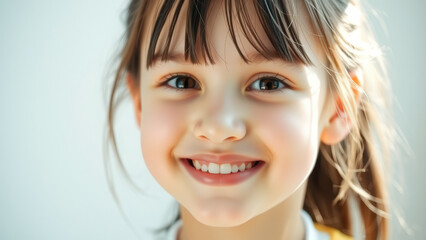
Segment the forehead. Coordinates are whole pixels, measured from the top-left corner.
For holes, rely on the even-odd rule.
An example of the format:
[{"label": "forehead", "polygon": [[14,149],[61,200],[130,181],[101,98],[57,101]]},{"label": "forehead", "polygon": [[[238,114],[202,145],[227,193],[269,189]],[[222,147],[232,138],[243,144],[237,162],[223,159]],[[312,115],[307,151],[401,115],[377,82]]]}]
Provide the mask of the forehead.
[{"label": "forehead", "polygon": [[280,4],[270,5],[266,4],[262,5],[255,1],[219,0],[208,3],[201,1],[151,1],[147,14],[144,30],[144,36],[141,49],[142,61],[148,68],[159,61],[165,61],[178,59],[194,63],[213,64],[219,61],[234,61],[233,56],[237,56],[246,63],[268,60],[277,59],[296,64],[305,64],[309,65],[319,63],[322,59],[322,52],[311,26],[309,16],[302,1],[284,1]]}]

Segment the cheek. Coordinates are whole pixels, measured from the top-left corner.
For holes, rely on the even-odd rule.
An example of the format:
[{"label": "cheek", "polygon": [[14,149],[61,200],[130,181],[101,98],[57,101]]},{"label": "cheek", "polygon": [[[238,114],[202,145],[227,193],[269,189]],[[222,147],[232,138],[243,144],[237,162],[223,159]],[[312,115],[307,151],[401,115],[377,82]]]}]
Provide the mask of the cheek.
[{"label": "cheek", "polygon": [[144,160],[149,170],[155,179],[162,185],[163,182],[167,182],[167,179],[172,178],[175,171],[173,169],[177,167],[177,163],[171,156],[172,149],[173,149],[184,130],[184,123],[183,121],[184,113],[178,110],[174,105],[169,103],[170,104],[151,104],[148,106],[142,106],[141,135],[141,146]]},{"label": "cheek", "polygon": [[296,104],[289,106],[281,106],[263,110],[262,114],[258,114],[256,119],[257,133],[261,137],[265,147],[269,149],[271,156],[270,173],[268,181],[272,183],[279,183],[281,184],[285,182],[288,187],[294,189],[302,183],[307,178],[315,163],[319,145],[318,141],[319,137],[318,128],[318,108],[314,108],[310,101],[301,101]]}]

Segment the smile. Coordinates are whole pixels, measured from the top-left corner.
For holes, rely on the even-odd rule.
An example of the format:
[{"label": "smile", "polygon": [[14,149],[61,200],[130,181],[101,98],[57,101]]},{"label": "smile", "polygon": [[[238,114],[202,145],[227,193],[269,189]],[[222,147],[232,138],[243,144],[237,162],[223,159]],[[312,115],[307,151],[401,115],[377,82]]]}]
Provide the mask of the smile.
[{"label": "smile", "polygon": [[204,172],[208,172],[212,174],[230,174],[239,172],[243,172],[256,166],[260,161],[248,162],[239,163],[235,164],[227,163],[218,164],[214,163],[210,163],[199,160],[197,160],[187,159],[191,162],[189,163],[198,170]]},{"label": "smile", "polygon": [[242,182],[248,179],[253,176],[264,166],[265,162],[261,161],[254,161],[235,163],[225,163],[219,164],[210,162],[210,163],[200,160],[195,160],[187,158],[181,158],[180,161],[193,178],[200,182],[204,184],[210,185],[221,186],[227,186],[237,184]]}]

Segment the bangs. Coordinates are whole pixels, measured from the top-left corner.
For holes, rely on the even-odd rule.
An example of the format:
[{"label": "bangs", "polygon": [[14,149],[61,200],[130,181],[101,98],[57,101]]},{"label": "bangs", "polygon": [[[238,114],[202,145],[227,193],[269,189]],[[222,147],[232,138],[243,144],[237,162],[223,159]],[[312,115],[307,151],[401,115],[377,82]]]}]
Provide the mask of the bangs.
[{"label": "bangs", "polygon": [[[236,30],[240,31],[255,50],[266,59],[280,58],[291,63],[312,65],[312,63],[304,50],[296,31],[294,21],[291,17],[292,15],[289,11],[289,7],[285,1],[279,0],[253,0],[254,14],[251,14],[247,7],[248,0],[223,0],[225,12],[226,20],[229,32],[235,47],[241,57],[246,63],[251,62],[241,49],[237,40],[239,36],[236,35]],[[187,0],[187,14],[185,18],[185,36],[184,55],[186,60],[190,60],[193,64],[198,64],[202,62],[207,63],[214,64],[215,62],[210,50],[206,33],[206,28],[208,19],[207,16],[209,8],[214,1],[208,0],[203,1],[197,0]],[[167,61],[170,56],[170,47],[176,24],[184,4],[184,0],[164,0],[156,18],[147,53],[147,68],[151,67],[157,58],[162,61]],[[166,20],[171,18],[171,24],[164,34],[166,34],[165,44],[161,52],[156,52],[159,39],[165,25]],[[262,33],[255,29],[254,23],[260,23],[266,37],[260,37]],[[272,49],[266,46],[272,45]]]}]

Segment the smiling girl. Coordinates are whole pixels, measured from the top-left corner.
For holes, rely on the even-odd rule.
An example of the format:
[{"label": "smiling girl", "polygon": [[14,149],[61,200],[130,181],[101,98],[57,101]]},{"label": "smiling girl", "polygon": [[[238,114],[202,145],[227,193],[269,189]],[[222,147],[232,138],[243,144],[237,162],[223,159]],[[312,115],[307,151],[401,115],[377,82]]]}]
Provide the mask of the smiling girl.
[{"label": "smiling girl", "polygon": [[155,1],[133,0],[128,7],[126,39],[110,99],[109,116],[109,136],[115,146],[113,121],[119,83],[125,80],[133,102],[137,124],[139,128],[143,158],[151,174],[165,190],[177,200],[181,209],[177,220],[168,228],[167,239],[173,240],[212,239],[269,239],[348,239],[355,234],[351,219],[357,211],[360,215],[363,227],[361,235],[366,239],[387,239],[388,208],[383,169],[389,142],[386,110],[388,82],[381,72],[380,50],[368,30],[360,3],[355,0],[225,0],[211,1],[189,0],[169,0]]}]

